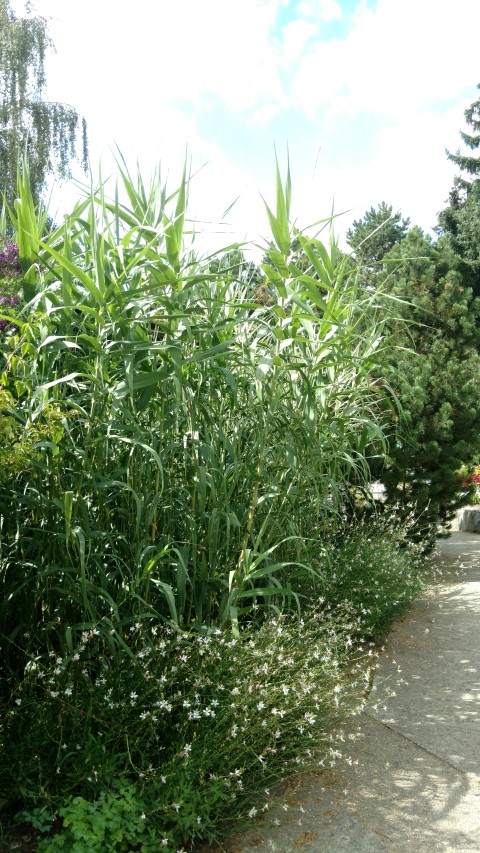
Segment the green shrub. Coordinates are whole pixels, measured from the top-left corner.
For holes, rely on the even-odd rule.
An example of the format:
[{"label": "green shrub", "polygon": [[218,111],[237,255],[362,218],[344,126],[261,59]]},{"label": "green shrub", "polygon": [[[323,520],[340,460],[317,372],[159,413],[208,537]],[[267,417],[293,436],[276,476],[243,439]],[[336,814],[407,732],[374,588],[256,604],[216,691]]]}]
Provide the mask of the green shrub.
[{"label": "green shrub", "polygon": [[413,521],[408,522],[397,517],[389,510],[388,516],[382,514],[375,518],[361,521],[347,529],[332,554],[325,594],[329,607],[335,610],[355,613],[361,623],[362,632],[366,636],[381,636],[406,611],[432,574],[432,568],[425,560],[422,544],[413,542],[410,533]]},{"label": "green shrub", "polygon": [[81,797],[72,798],[58,811],[63,821],[63,830],[53,837],[40,841],[37,847],[38,853],[56,853],[61,850],[67,853],[106,853],[131,851],[133,847],[143,853],[158,851],[158,843],[153,846],[146,830],[146,817],[142,810],[142,803],[138,800],[135,786],[130,784],[118,784],[117,790],[100,796],[96,801],[90,802]]},{"label": "green shrub", "polygon": [[129,779],[135,786],[147,821],[146,826],[178,843],[197,838],[213,837],[226,817],[245,817],[262,796],[269,803],[263,789],[315,760],[324,763],[330,760],[339,726],[363,701],[367,667],[350,663],[358,628],[353,617],[341,623],[313,610],[300,621],[283,615],[234,637],[216,629],[203,637],[137,625],[126,639],[128,646],[113,657],[100,632],[90,631],[71,655],[48,662],[32,661],[6,712],[2,729],[2,798],[38,806],[47,802],[57,810],[67,797],[78,796],[99,804],[91,815],[102,813],[114,779]]},{"label": "green shrub", "polygon": [[340,726],[363,702],[370,666],[375,661],[374,646],[365,646],[365,639],[383,633],[394,618],[404,611],[425,580],[427,569],[405,531],[384,517],[349,530],[318,569],[323,578],[323,595],[312,587],[303,593],[310,598],[301,619],[286,614],[248,625],[236,637],[217,628],[200,634],[179,631],[147,621],[135,624],[124,637],[124,647],[110,645],[103,627],[89,629],[67,656],[31,660],[3,715],[0,758],[5,769],[1,782],[0,797],[39,808],[60,809],[85,810],[103,826],[103,809],[123,810],[115,784],[134,785],[147,838],[173,846],[217,837],[231,821],[248,819],[269,806],[271,784],[316,763],[325,766],[336,759]]}]

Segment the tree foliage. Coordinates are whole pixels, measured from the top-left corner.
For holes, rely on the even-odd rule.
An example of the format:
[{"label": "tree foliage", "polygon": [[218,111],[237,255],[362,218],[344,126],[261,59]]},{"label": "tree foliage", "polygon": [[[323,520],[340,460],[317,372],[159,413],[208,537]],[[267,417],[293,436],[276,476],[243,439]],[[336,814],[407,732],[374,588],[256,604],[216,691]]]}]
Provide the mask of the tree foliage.
[{"label": "tree foliage", "polygon": [[439,232],[458,257],[456,265],[462,276],[464,283],[473,289],[475,295],[480,295],[480,153],[476,153],[480,146],[480,99],[476,99],[465,111],[464,115],[471,132],[461,132],[462,142],[473,154],[462,154],[459,150],[454,154],[447,150],[447,156],[460,170],[460,175],[455,176],[447,207],[439,215]]},{"label": "tree foliage", "polygon": [[[472,129],[473,133],[468,133],[461,131],[460,135],[463,142],[471,151],[476,151],[480,146],[480,99],[476,99],[465,111],[464,114],[466,122]],[[470,175],[475,179],[480,177],[480,156],[476,156],[461,154],[459,150],[454,154],[447,151],[448,158],[458,166],[461,171]],[[458,177],[456,180],[457,185],[462,187],[467,190],[471,188],[471,181],[464,177]],[[480,84],[476,87],[480,90]]]},{"label": "tree foliage", "polygon": [[[412,228],[408,234],[385,258],[386,285],[392,297],[398,299],[397,312],[409,325],[400,325],[394,330],[398,347],[389,377],[394,393],[400,400],[403,412],[397,423],[387,465],[379,473],[387,490],[387,499],[390,504],[400,504],[408,513],[413,506],[423,532],[435,533],[437,521],[444,522],[451,518],[456,508],[468,500],[468,493],[462,493],[457,473],[462,464],[473,464],[480,452],[480,387],[477,379],[480,374],[480,300],[473,298],[470,289],[464,287],[452,253],[444,246],[436,244],[418,228]],[[394,261],[399,264],[392,270]]]},{"label": "tree foliage", "polygon": [[69,177],[69,163],[77,157],[77,147],[81,143],[81,164],[86,168],[88,152],[86,123],[71,106],[59,103],[52,103],[44,100],[46,84],[45,61],[47,53],[53,46],[47,32],[46,20],[38,16],[15,17],[8,0],[0,0],[0,189],[4,191],[8,202],[14,199],[19,156],[26,152],[29,160],[32,188],[35,200],[39,200],[48,174],[55,171],[60,177]]},{"label": "tree foliage", "polygon": [[387,252],[405,237],[410,223],[410,219],[403,219],[400,212],[393,213],[393,207],[383,200],[376,210],[373,206],[365,213],[362,219],[354,221],[351,228],[347,232],[347,242],[364,266],[372,266],[379,263]]}]

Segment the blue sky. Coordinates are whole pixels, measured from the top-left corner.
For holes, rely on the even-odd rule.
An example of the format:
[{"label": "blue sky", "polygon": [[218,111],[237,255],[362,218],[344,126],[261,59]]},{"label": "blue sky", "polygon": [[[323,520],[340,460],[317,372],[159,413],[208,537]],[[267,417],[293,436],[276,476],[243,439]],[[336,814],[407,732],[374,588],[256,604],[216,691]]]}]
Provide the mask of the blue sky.
[{"label": "blue sky", "polygon": [[[340,240],[353,219],[384,200],[428,230],[448,195],[455,170],[445,157],[445,148],[458,149],[464,109],[475,99],[480,78],[478,55],[480,0],[257,0],[140,0],[124,6],[116,0],[83,0],[80,5],[61,0],[34,0],[36,11],[49,19],[49,29],[58,50],[48,63],[49,98],[72,103],[88,120],[93,172],[101,158],[104,174],[115,171],[110,150],[116,142],[133,167],[138,157],[146,176],[159,159],[174,188],[187,146],[194,170],[201,169],[192,183],[190,211],[204,234],[199,243],[211,249],[235,239],[258,239],[269,234],[260,194],[274,200],[274,145],[283,168],[289,148],[293,185],[293,214],[300,228],[327,215],[332,210],[349,212],[337,220]],[[55,205],[67,206],[78,192],[64,186],[55,193]],[[220,221],[223,211],[239,196],[225,223]],[[12,0],[17,13],[24,8],[23,0]]]}]

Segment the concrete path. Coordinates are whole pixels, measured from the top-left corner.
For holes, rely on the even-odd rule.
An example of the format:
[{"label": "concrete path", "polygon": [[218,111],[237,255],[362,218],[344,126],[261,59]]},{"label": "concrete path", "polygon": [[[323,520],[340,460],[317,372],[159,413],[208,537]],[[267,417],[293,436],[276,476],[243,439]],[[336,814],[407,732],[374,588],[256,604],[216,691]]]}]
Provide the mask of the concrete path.
[{"label": "concrete path", "polygon": [[438,560],[446,569],[440,583],[420,597],[406,618],[396,625],[385,646],[365,711],[350,734],[356,739],[345,743],[345,753],[350,755],[352,764],[342,761],[331,771],[302,776],[297,787],[285,788],[283,805],[225,847],[231,853],[303,853],[408,853],[447,853],[480,852],[480,535],[455,532],[450,539],[439,542]]}]

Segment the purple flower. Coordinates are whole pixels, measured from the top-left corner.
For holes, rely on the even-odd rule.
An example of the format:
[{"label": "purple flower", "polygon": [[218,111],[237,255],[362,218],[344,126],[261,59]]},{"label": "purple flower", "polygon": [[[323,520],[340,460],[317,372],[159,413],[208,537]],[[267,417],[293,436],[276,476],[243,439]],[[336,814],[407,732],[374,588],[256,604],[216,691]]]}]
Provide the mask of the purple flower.
[{"label": "purple flower", "polygon": [[21,266],[19,258],[19,253],[17,245],[11,240],[7,238],[3,238],[3,248],[0,254],[0,278],[11,279],[21,274]]}]

